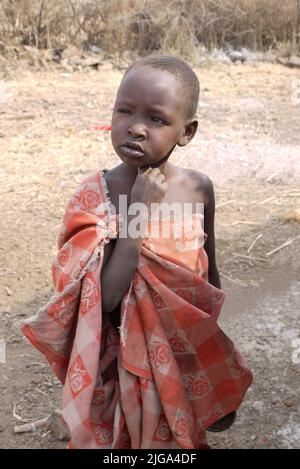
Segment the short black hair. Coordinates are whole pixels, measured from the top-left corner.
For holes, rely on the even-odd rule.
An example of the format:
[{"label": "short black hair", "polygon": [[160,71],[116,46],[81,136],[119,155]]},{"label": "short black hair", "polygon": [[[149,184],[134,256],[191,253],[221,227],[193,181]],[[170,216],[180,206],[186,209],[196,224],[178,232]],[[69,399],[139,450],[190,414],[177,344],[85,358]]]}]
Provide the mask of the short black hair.
[{"label": "short black hair", "polygon": [[123,79],[131,69],[137,66],[148,66],[169,72],[170,73],[180,80],[184,91],[186,95],[186,101],[187,105],[186,110],[186,118],[191,119],[194,117],[197,111],[200,91],[200,85],[198,77],[189,65],[181,59],[174,56],[160,55],[150,55],[139,59],[129,66],[126,70]]}]

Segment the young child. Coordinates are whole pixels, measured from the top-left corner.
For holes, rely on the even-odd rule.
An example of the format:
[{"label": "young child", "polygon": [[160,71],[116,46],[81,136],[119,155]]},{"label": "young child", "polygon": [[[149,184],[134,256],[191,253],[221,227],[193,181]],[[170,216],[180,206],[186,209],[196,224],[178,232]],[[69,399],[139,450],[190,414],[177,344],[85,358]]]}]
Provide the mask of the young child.
[{"label": "young child", "polygon": [[[175,146],[184,147],[194,138],[198,125],[196,115],[199,93],[198,77],[185,62],[172,56],[149,56],[137,61],[127,69],[119,87],[113,111],[111,132],[112,146],[122,162],[111,170],[101,170],[84,181],[68,205],[59,239],[59,252],[53,264],[53,275],[56,292],[50,302],[24,324],[23,331],[35,347],[45,354],[54,371],[63,383],[63,415],[71,434],[69,448],[207,448],[205,430],[222,431],[230,426],[252,380],[251,373],[229,339],[218,327],[217,320],[224,298],[215,258],[214,219],[214,192],[211,180],[204,173],[171,164],[169,160]],[[144,206],[148,215],[153,203],[182,207],[188,204],[193,206],[192,212],[181,220],[183,227],[197,227],[178,237],[152,236],[154,224],[161,223],[168,225],[172,234],[177,221],[152,217],[140,219],[139,229],[133,233],[134,219],[131,209],[135,203]],[[204,204],[204,229],[193,223],[198,217],[197,204]]]}]

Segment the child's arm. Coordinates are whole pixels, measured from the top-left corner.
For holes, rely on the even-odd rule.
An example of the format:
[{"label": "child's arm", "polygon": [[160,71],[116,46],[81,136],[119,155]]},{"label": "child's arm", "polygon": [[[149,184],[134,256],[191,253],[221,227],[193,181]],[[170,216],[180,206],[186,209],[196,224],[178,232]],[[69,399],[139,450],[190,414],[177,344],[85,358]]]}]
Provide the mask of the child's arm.
[{"label": "child's arm", "polygon": [[[135,238],[130,238],[129,236],[126,238],[118,238],[114,247],[112,241],[104,247],[104,255],[103,266],[101,274],[102,300],[102,308],[104,313],[111,313],[118,306],[130,284],[135,273],[138,263],[143,240],[143,237]],[[133,217],[128,215],[127,222],[127,227]]]},{"label": "child's arm", "polygon": [[[136,215],[127,215],[127,238],[118,238],[114,248],[109,248],[109,243],[106,248],[104,254],[104,262],[101,274],[102,298],[102,308],[105,313],[112,313],[121,301],[131,282],[136,270],[138,263],[143,241],[142,236],[136,238],[130,237],[130,231],[128,228],[132,220],[136,218]],[[131,203],[139,202],[144,204],[149,210],[152,202],[160,202],[167,189],[167,184],[164,177],[160,172],[158,168],[149,168],[145,170],[139,169],[134,185],[131,191],[130,199]]]},{"label": "child's arm", "polygon": [[205,250],[207,254],[209,263],[208,274],[208,279],[211,284],[220,289],[221,289],[221,284],[218,269],[216,264],[215,247],[214,223],[215,207],[215,203],[214,190],[212,182],[209,177],[206,178],[205,189],[206,199],[204,207],[204,231],[208,236],[204,246]]}]

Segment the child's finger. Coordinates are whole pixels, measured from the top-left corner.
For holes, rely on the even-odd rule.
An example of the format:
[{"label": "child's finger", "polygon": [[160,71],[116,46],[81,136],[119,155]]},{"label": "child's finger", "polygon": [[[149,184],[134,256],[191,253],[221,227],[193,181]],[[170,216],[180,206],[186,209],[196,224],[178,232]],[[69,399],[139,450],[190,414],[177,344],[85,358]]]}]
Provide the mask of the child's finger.
[{"label": "child's finger", "polygon": [[155,175],[159,176],[163,175],[159,168],[157,167],[156,167],[152,169],[152,173]]},{"label": "child's finger", "polygon": [[138,167],[138,175],[148,173],[151,168],[150,166],[146,167],[146,170],[145,167]]}]

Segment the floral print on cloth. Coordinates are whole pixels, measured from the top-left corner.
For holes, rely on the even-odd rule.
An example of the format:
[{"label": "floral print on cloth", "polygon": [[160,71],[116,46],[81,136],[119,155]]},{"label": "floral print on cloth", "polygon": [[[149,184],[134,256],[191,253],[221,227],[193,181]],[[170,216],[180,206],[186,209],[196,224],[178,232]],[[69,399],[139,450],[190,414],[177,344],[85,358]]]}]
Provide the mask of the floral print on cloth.
[{"label": "floral print on cloth", "polygon": [[119,329],[113,326],[108,315],[102,313],[100,277],[104,254],[104,246],[118,236],[121,215],[113,214],[103,171],[99,171],[85,180],[67,206],[59,238],[59,251],[53,262],[52,268],[55,292],[48,304],[39,310],[36,315],[24,321],[21,329],[35,347],[43,353],[63,385],[63,415],[71,434],[68,448],[157,448],[207,448],[205,429],[221,418],[239,407],[252,380],[252,374],[231,341],[219,328],[217,321],[224,299],[224,292],[208,282],[208,261],[203,244],[197,247],[189,235],[188,249],[176,249],[185,242],[176,238],[173,244],[169,240],[145,238],[135,276],[121,302],[121,325]]}]

